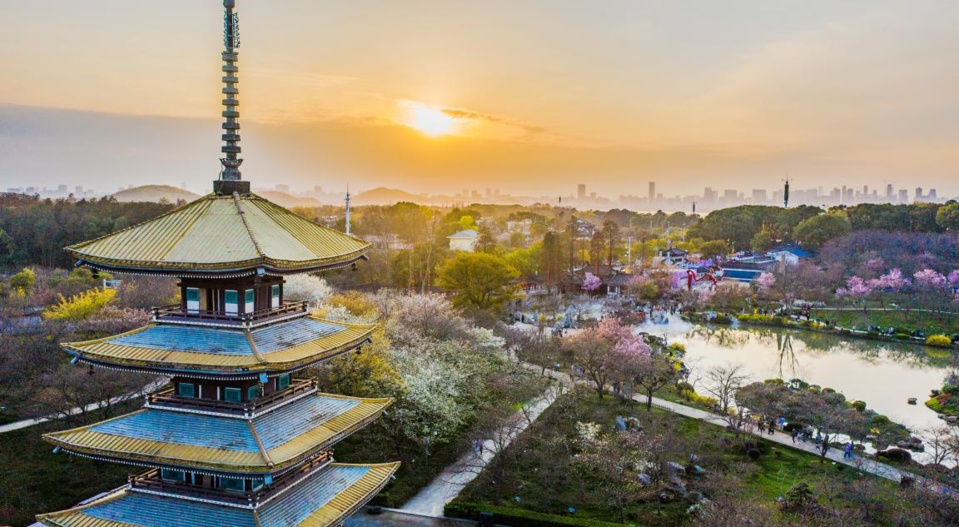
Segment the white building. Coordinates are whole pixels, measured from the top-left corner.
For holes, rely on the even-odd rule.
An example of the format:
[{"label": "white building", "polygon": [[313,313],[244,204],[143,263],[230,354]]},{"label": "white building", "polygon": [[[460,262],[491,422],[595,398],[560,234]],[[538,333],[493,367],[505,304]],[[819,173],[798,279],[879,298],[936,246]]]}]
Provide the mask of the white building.
[{"label": "white building", "polygon": [[449,246],[451,250],[473,252],[478,238],[478,232],[472,229],[468,229],[453,234],[447,237],[449,241]]}]

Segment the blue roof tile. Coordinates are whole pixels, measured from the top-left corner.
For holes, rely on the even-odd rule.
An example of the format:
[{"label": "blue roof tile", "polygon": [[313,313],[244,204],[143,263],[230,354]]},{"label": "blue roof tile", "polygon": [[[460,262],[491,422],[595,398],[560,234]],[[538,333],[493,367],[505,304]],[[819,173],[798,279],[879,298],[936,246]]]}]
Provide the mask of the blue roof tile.
[{"label": "blue roof tile", "polygon": [[303,317],[302,319],[254,330],[251,333],[255,343],[260,352],[268,353],[285,349],[309,342],[316,339],[342,331],[346,327]]},{"label": "blue roof tile", "polygon": [[252,513],[241,509],[144,494],[128,493],[125,497],[86,509],[83,513],[93,517],[147,527],[221,527],[225,526],[236,527],[256,527]]},{"label": "blue roof tile", "polygon": [[258,452],[258,447],[245,420],[208,416],[161,410],[149,410],[126,417],[110,421],[90,428],[95,432],[177,444],[193,445],[230,450]]},{"label": "blue roof tile", "polygon": [[[256,527],[252,512],[240,509],[133,492],[128,492],[122,497],[103,504],[90,507],[82,512],[88,516],[146,527],[223,527]],[[281,496],[265,505],[259,512],[261,527],[295,527],[369,472],[370,466],[340,466],[334,465],[327,468],[305,481],[301,482]]]},{"label": "blue roof tile", "polygon": [[360,401],[320,397],[309,397],[294,404],[287,405],[254,420],[254,424],[266,450],[271,450],[314,428],[360,404]]},{"label": "blue roof tile", "polygon": [[224,329],[182,326],[167,326],[161,325],[111,340],[112,344],[177,351],[183,351],[229,355],[253,355],[252,350],[243,331]]}]

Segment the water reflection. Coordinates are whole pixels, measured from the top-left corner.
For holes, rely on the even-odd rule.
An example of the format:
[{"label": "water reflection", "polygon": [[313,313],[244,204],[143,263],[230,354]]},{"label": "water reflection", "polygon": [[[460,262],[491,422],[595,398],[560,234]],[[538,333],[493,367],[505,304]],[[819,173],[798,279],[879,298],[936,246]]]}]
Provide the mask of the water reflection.
[{"label": "water reflection", "polygon": [[[941,423],[934,413],[921,404],[928,396],[930,389],[940,386],[946,373],[946,361],[930,359],[920,346],[915,345],[840,338],[831,334],[775,328],[737,327],[690,324],[677,320],[665,325],[644,325],[640,329],[686,345],[688,362],[702,372],[714,366],[730,363],[741,363],[755,382],[774,377],[789,380],[796,378],[841,392],[850,400],[863,400],[873,409],[911,427],[920,428]],[[909,397],[917,397],[921,403],[915,407],[906,403]]]}]

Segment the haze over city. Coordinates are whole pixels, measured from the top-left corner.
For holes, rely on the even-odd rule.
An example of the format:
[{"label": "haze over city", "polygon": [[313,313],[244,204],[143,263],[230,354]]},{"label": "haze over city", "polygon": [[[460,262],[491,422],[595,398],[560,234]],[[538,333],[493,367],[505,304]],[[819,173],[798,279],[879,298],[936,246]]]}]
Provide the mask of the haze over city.
[{"label": "haze over city", "polygon": [[[959,5],[952,2],[697,2],[693,3],[581,2],[382,2],[321,3],[292,1],[247,2],[243,23],[242,89],[244,176],[257,184],[326,189],[392,187],[418,193],[449,194],[490,187],[518,195],[572,194],[578,182],[605,196],[646,195],[646,183],[655,180],[665,196],[699,194],[705,189],[777,189],[787,174],[799,188],[885,188],[938,188],[940,199],[958,195],[957,113]],[[134,184],[169,183],[205,192],[218,172],[218,3],[173,0],[162,2],[0,0],[0,188],[68,184],[107,189]]]}]

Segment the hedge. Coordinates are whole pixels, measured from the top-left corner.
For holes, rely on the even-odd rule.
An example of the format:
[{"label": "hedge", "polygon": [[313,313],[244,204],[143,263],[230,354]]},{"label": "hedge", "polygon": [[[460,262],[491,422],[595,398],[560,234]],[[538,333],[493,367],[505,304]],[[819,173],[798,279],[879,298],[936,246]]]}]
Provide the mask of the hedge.
[{"label": "hedge", "polygon": [[455,500],[444,507],[444,517],[461,518],[475,521],[479,519],[479,512],[492,512],[494,516],[494,523],[506,524],[512,527],[545,527],[562,526],[585,527],[622,527],[624,524],[607,522],[593,519],[579,518],[547,514],[523,509],[498,506],[481,503],[460,502]]},{"label": "hedge", "polygon": [[929,346],[948,348],[952,347],[952,341],[950,337],[943,335],[931,335],[926,339],[925,344]]}]

